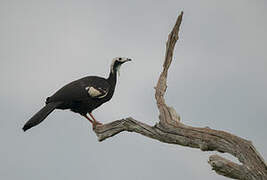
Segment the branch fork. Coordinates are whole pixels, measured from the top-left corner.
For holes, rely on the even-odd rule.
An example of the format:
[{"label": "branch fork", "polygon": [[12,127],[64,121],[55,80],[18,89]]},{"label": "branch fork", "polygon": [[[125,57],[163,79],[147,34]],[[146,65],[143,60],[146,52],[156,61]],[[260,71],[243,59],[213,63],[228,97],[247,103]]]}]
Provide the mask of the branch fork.
[{"label": "branch fork", "polygon": [[244,139],[223,131],[214,130],[208,127],[204,128],[193,127],[185,125],[180,122],[180,117],[173,107],[170,107],[166,105],[164,97],[167,87],[167,80],[168,70],[171,64],[173,57],[173,51],[176,43],[179,38],[178,34],[182,20],[183,12],[181,12],[177,19],[175,24],[171,32],[168,36],[166,47],[165,59],[163,64],[163,68],[155,88],[155,97],[159,111],[159,122],[152,126],[146,124],[136,120],[131,117],[115,121],[102,125],[98,125],[93,128],[97,136],[99,141],[102,141],[124,131],[134,132],[159,141],[165,143],[175,144],[194,148],[198,148],[203,151],[217,151],[223,153],[228,153],[238,158],[241,164],[237,164],[218,155],[211,155],[208,162],[216,173],[233,179],[248,180],[267,180],[267,167],[265,162],[250,141]]}]

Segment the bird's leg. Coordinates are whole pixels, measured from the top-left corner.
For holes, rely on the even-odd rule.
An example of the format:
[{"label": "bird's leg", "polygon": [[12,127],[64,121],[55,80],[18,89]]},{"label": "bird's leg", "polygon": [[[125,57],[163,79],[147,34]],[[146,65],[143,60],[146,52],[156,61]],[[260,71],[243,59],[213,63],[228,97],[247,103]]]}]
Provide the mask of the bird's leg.
[{"label": "bird's leg", "polygon": [[93,120],[93,125],[102,125],[102,123],[98,122],[90,112],[89,114],[90,116]]},{"label": "bird's leg", "polygon": [[93,120],[90,119],[87,115],[86,113],[84,116],[87,120],[88,120],[93,124],[94,124]]}]

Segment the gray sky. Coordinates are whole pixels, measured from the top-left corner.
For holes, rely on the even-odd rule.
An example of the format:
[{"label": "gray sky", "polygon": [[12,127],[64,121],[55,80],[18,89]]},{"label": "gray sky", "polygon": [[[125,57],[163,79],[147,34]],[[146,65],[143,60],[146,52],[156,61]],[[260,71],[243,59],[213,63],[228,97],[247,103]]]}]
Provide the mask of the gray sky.
[{"label": "gray sky", "polygon": [[93,112],[95,117],[102,122],[108,122],[125,117],[131,116],[139,120],[152,125],[157,122],[158,113],[154,98],[154,90],[164,57],[166,39],[180,11],[185,12],[180,33],[180,39],[175,50],[174,61],[170,69],[166,99],[168,104],[174,107],[181,116],[185,124],[202,127],[206,126],[227,131],[251,140],[262,155],[267,159],[266,129],[267,73],[266,37],[267,27],[267,2],[263,0],[253,1],[240,0],[229,1],[202,0],[198,1],[176,0],[154,1],[110,1],[70,0],[66,1],[52,0],[0,0],[0,79],[2,83],[0,91],[0,110],[1,114],[0,129],[0,179],[11,180],[15,179],[30,180],[55,179],[59,180],[86,179],[102,180],[107,178],[111,180],[124,179],[131,180],[154,179],[185,179],[192,180],[200,177],[209,180],[222,180],[226,178],[216,175],[211,169],[207,162],[210,153],[184,147],[166,144],[131,133],[122,133],[99,144],[87,120],[77,114],[67,111],[55,111],[40,125],[25,133],[21,129],[24,123],[43,106],[45,98],[51,95],[59,88],[71,81],[87,75],[107,76],[112,58],[118,56],[131,57],[133,61],[123,66],[113,99]]}]

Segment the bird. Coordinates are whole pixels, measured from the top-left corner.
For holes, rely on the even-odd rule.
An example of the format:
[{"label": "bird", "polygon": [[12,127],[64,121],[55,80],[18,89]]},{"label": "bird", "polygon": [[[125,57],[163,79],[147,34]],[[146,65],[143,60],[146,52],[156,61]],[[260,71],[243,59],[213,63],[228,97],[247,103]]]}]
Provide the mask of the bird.
[{"label": "bird", "polygon": [[46,98],[45,106],[29,119],[25,124],[22,129],[25,131],[39,124],[52,112],[56,109],[66,110],[67,109],[75,113],[79,113],[80,115],[84,117],[92,123],[93,127],[103,124],[96,120],[92,114],[92,111],[111,99],[114,93],[115,88],[117,80],[117,72],[119,75],[119,72],[121,65],[132,60],[130,58],[122,57],[117,57],[112,59],[112,62],[110,66],[110,72],[108,78],[106,78],[95,76],[87,76],[77,80],[71,82],[67,84],[57,91],[51,96]]}]

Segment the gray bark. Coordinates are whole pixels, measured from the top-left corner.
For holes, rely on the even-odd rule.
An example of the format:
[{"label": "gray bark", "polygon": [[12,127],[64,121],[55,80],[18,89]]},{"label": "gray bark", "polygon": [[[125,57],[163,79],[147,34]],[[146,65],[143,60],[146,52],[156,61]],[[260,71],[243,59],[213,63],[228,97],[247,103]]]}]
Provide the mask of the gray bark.
[{"label": "gray bark", "polygon": [[153,126],[149,126],[130,117],[125,119],[117,120],[107,124],[94,126],[94,130],[100,142],[123,131],[133,132],[141,134],[147,137],[155,139],[161,142],[180,145],[194,148],[198,148],[204,151],[217,151],[223,153],[228,153],[238,158],[241,164],[238,164],[217,155],[211,155],[208,162],[214,170],[220,175],[222,175],[233,179],[248,180],[267,180],[267,167],[265,162],[250,141],[244,139],[227,132],[211,129],[207,127],[205,128],[193,127],[180,123],[180,116],[176,113],[175,109],[166,105],[164,97],[167,86],[166,84],[169,66],[171,65],[174,47],[179,38],[178,34],[181,23],[182,22],[183,12],[181,12],[170,34],[169,34],[166,46],[165,60],[163,66],[163,70],[159,77],[158,82],[155,88],[155,96],[159,113],[159,123],[157,123]]}]

